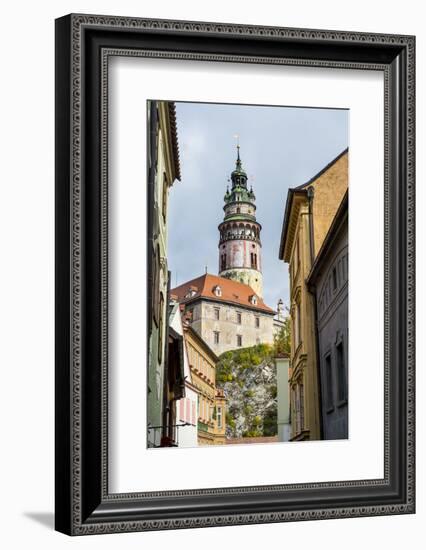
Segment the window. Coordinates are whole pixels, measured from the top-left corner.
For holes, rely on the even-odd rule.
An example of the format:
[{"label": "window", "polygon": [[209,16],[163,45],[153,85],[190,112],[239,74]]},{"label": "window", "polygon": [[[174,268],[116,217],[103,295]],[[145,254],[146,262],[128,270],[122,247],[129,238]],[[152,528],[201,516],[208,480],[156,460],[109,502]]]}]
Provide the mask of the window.
[{"label": "window", "polygon": [[260,327],[260,319],[259,317],[255,317],[255,327],[258,328]]},{"label": "window", "polygon": [[295,248],[294,246],[293,263],[293,279],[296,275],[298,270],[300,260],[299,255],[299,249],[298,240],[296,236]]},{"label": "window", "polygon": [[291,412],[290,419],[292,426],[293,434],[297,433],[296,422],[296,394],[295,389],[293,386],[291,389]]},{"label": "window", "polygon": [[333,290],[334,292],[337,288],[337,274],[336,267],[334,267],[332,271]]},{"label": "window", "polygon": [[301,341],[301,311],[300,302],[298,302],[297,307],[297,311],[298,337],[298,343],[302,342]]},{"label": "window", "polygon": [[333,397],[333,386],[332,369],[332,365],[331,354],[329,353],[325,358],[325,397],[326,411],[328,412],[334,409]]},{"label": "window", "polygon": [[218,308],[214,308],[214,316],[216,320],[219,320],[220,318],[220,309]]},{"label": "window", "polygon": [[256,305],[257,303],[257,299],[256,295],[251,295],[249,298],[249,300],[252,305]]},{"label": "window", "polygon": [[218,428],[222,428],[222,407],[217,407],[217,426]]},{"label": "window", "polygon": [[166,178],[166,174],[164,174],[163,177],[162,199],[162,214],[164,222],[166,222],[167,210],[167,203],[168,187]]},{"label": "window", "polygon": [[221,270],[225,270],[226,268],[226,260],[227,256],[225,252],[224,254],[221,255]]},{"label": "window", "polygon": [[214,344],[219,344],[220,338],[220,333],[218,331],[214,331]]},{"label": "window", "polygon": [[192,322],[194,319],[194,308],[186,308],[184,312],[184,315],[186,319],[188,322]]},{"label": "window", "polygon": [[300,433],[301,429],[300,422],[300,388],[298,384],[296,385],[295,396],[295,410],[296,420],[295,425],[296,429],[296,433]]},{"label": "window", "polygon": [[221,287],[218,285],[216,285],[213,289],[214,294],[219,297],[223,295],[222,294]]},{"label": "window", "polygon": [[163,321],[164,307],[164,297],[162,292],[160,293],[159,306],[159,325],[158,348],[158,363],[161,364],[162,362],[163,355],[164,325]]},{"label": "window", "polygon": [[337,378],[337,385],[338,401],[341,402],[345,401],[347,397],[346,378],[345,363],[343,343],[341,340],[336,346]]},{"label": "window", "polygon": [[295,423],[294,424],[295,428],[294,429],[296,434],[300,433],[305,428],[304,421],[304,385],[300,380],[296,385],[292,392],[292,397]]},{"label": "window", "polygon": [[297,302],[294,309],[294,324],[295,338],[294,336],[295,342],[295,347],[297,348],[301,342],[301,328],[300,307],[300,302]]},{"label": "window", "polygon": [[241,313],[237,313],[237,323],[240,324],[242,323],[242,317]]},{"label": "window", "polygon": [[152,286],[153,284],[152,293],[152,310],[154,322],[155,322],[158,328],[159,324],[159,302],[160,280],[160,249],[158,243],[157,245],[153,259],[152,270]]},{"label": "window", "polygon": [[237,346],[240,347],[242,346],[242,337],[241,335],[237,335]]}]

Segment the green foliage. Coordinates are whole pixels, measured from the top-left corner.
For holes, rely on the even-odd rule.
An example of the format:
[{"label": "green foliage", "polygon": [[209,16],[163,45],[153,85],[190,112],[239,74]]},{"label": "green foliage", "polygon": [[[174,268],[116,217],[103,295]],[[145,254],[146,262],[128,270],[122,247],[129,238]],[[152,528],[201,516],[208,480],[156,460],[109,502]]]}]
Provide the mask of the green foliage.
[{"label": "green foliage", "polygon": [[245,416],[249,416],[252,412],[253,411],[253,407],[249,405],[245,405],[243,408],[243,412]]},{"label": "green foliage", "polygon": [[222,354],[219,358],[216,370],[216,375],[218,383],[223,383],[234,380],[232,372],[235,367],[239,367],[244,370],[247,369],[253,369],[265,361],[270,361],[274,355],[274,347],[267,344],[259,344],[252,347],[229,351]]},{"label": "green foliage", "polygon": [[274,337],[273,352],[275,356],[279,355],[286,354],[290,355],[291,337],[291,329],[290,318],[289,316],[284,319],[284,325],[280,330]]},{"label": "green foliage", "polygon": [[277,406],[269,408],[263,420],[263,436],[273,436],[277,434]]},{"label": "green foliage", "polygon": [[259,430],[255,429],[251,429],[243,433],[242,435],[244,438],[253,437],[260,437],[264,434]]},{"label": "green foliage", "polygon": [[230,427],[231,429],[235,429],[235,421],[232,415],[228,412],[226,412],[226,425]]},{"label": "green foliage", "polygon": [[275,365],[274,357],[276,356],[277,344],[271,345],[261,344],[248,348],[239,349],[226,352],[221,355],[216,366],[216,379],[218,386],[223,388],[228,399],[226,417],[227,435],[233,437],[257,437],[277,434],[277,407],[276,403],[277,393]]}]

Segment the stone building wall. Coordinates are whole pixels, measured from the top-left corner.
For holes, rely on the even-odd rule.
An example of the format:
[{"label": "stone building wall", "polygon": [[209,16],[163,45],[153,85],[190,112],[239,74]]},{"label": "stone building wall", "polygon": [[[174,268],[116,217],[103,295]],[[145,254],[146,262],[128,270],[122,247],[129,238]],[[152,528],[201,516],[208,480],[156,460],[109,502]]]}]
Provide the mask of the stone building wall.
[{"label": "stone building wall", "polygon": [[[192,321],[191,326],[203,339],[214,352],[218,355],[227,351],[241,347],[249,347],[261,343],[273,343],[273,315],[250,309],[218,302],[200,301],[192,309]],[[215,340],[215,333],[219,333],[219,344]],[[241,335],[241,342],[237,337]]]}]

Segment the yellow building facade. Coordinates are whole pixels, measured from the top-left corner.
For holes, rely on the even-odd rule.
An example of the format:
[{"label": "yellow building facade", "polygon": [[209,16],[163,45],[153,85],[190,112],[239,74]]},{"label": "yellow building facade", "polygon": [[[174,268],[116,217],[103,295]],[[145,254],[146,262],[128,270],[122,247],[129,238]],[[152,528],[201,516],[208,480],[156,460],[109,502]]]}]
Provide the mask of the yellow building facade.
[{"label": "yellow building facade", "polygon": [[292,335],[289,378],[291,418],[291,440],[317,440],[322,438],[320,411],[320,387],[319,383],[316,335],[315,302],[305,283],[317,254],[321,247],[348,186],[348,151],[345,150],[307,183],[289,190],[287,199],[282,232],[279,257],[289,264],[291,328]]},{"label": "yellow building facade", "polygon": [[198,445],[208,445],[225,444],[226,399],[222,390],[216,387],[216,366],[218,358],[205,342],[201,338],[188,324],[184,324],[184,336],[192,377],[192,384],[198,395],[197,413],[198,423],[197,430]]}]

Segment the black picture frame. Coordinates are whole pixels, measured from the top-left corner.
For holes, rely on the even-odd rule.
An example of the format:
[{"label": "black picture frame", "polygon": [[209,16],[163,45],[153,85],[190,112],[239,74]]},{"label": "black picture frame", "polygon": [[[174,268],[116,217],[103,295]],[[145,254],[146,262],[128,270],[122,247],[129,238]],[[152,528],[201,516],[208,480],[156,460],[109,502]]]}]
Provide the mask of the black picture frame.
[{"label": "black picture frame", "polygon": [[[56,530],[71,535],[79,535],[133,531],[415,513],[414,395],[414,238],[415,40],[414,36],[284,28],[72,14],[56,20],[56,440]],[[270,63],[363,70],[372,69],[384,72],[385,160],[384,203],[385,211],[385,287],[384,478],[371,480],[159,492],[151,493],[109,494],[107,475],[107,416],[108,382],[106,374],[107,356],[107,209],[106,129],[108,114],[106,87],[108,57],[112,55],[135,55],[135,51],[148,57],[255,63]]]}]

